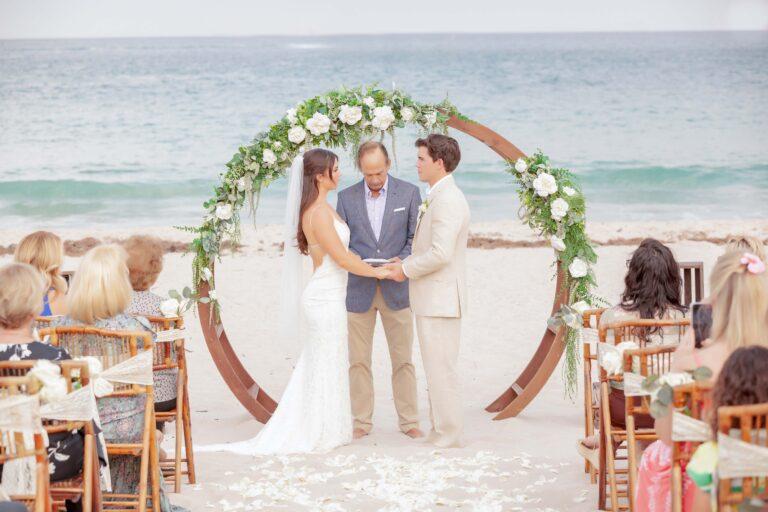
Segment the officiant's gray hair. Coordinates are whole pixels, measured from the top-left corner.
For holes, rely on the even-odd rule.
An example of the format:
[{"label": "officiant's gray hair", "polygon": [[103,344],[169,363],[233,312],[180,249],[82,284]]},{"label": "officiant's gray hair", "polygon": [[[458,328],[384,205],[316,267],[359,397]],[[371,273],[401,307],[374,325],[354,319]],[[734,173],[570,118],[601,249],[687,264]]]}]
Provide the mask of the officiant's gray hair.
[{"label": "officiant's gray hair", "polygon": [[386,160],[387,164],[389,164],[390,160],[387,149],[384,144],[378,141],[374,140],[369,140],[359,146],[357,153],[356,161],[356,165],[359,170],[361,169],[361,160],[365,155],[374,151],[377,149],[382,152]]}]

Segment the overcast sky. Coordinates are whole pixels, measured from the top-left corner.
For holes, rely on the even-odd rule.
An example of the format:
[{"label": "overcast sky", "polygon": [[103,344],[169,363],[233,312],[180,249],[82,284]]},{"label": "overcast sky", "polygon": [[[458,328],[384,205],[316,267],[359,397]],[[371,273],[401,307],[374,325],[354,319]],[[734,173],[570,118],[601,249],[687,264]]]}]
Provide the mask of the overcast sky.
[{"label": "overcast sky", "polygon": [[0,0],[0,38],[59,38],[100,37],[298,35],[457,32],[547,32],[706,30],[768,30],[768,0],[388,0],[384,1],[348,0],[8,0]]}]

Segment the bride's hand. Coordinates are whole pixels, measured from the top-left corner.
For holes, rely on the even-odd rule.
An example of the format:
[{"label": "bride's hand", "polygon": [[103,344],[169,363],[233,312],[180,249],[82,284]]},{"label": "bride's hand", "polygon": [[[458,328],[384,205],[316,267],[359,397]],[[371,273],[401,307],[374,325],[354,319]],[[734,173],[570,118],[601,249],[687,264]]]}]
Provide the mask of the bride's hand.
[{"label": "bride's hand", "polygon": [[378,279],[385,279],[389,278],[390,274],[390,272],[387,268],[383,267],[376,267],[374,270],[374,277]]}]

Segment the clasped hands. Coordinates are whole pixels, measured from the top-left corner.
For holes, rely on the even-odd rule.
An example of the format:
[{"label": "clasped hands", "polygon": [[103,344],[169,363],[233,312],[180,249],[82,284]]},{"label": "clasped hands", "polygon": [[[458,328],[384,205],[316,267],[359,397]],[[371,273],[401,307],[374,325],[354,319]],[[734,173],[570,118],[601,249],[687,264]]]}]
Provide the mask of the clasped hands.
[{"label": "clasped hands", "polygon": [[381,277],[377,275],[377,278],[382,279],[390,279],[399,282],[404,282],[407,278],[404,273],[402,267],[402,262],[399,257],[395,257],[390,259],[388,264],[382,266],[380,269],[386,271],[381,273]]}]

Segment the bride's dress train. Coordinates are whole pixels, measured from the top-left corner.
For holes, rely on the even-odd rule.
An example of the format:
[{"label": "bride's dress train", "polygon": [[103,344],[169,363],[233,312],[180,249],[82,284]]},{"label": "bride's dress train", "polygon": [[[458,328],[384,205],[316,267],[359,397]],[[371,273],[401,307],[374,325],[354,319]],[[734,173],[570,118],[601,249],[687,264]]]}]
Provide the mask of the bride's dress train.
[{"label": "bride's dress train", "polygon": [[[348,274],[327,255],[310,279],[302,295],[301,302],[306,327],[305,346],[274,414],[255,438],[241,442],[204,446],[201,451],[229,451],[241,454],[274,454],[324,452],[352,442],[352,422],[349,387],[346,294]],[[350,232],[346,224],[334,218],[334,226],[344,246],[348,248]]]}]

